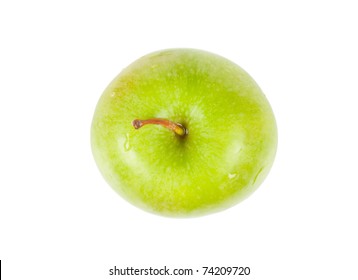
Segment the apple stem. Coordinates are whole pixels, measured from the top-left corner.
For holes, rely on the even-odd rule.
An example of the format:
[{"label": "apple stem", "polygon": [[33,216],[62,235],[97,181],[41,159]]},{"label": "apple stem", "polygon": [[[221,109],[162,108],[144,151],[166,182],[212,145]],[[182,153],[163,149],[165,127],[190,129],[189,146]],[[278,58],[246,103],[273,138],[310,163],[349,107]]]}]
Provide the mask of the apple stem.
[{"label": "apple stem", "polygon": [[143,120],[135,119],[132,123],[135,129],[138,129],[145,125],[150,124],[160,125],[173,131],[176,135],[180,136],[184,136],[188,134],[188,131],[182,124],[170,121],[170,120],[158,118],[153,118],[151,119]]}]

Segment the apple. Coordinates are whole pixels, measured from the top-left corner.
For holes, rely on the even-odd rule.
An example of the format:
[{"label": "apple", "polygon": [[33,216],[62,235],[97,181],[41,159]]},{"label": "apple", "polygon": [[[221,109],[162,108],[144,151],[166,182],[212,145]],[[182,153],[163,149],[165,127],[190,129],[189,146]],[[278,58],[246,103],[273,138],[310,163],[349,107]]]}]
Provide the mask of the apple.
[{"label": "apple", "polygon": [[135,206],[159,215],[175,217],[188,217],[205,215],[226,209],[240,202],[255,191],[267,175],[273,163],[277,145],[277,130],[274,115],[268,101],[256,83],[241,67],[218,55],[197,49],[169,49],[155,52],[141,57],[122,71],[106,88],[96,107],[91,128],[91,144],[94,157],[100,171],[109,184],[124,198]]}]

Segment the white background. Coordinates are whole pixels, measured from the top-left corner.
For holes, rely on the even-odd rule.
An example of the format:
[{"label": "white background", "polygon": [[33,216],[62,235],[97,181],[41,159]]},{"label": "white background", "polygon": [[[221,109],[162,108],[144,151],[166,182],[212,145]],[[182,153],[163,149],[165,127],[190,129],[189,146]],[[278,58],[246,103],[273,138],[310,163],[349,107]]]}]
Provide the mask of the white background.
[{"label": "white background", "polygon": [[[358,12],[355,1],[123,1],[2,1],[0,5],[0,251],[4,279],[115,279],[120,277],[108,276],[108,270],[114,266],[190,268],[199,269],[203,266],[249,266],[252,274],[242,279],[358,279],[357,204],[358,130]],[[207,50],[229,58],[247,70],[259,84],[270,101],[276,115],[279,131],[279,147],[274,167],[266,180],[255,194],[240,204],[224,212],[196,219],[171,219],[149,214],[132,206],[119,197],[103,180],[93,160],[90,148],[90,125],[95,106],[104,88],[127,65],[144,54],[157,50],[172,47],[189,47]],[[182,279],[212,279],[198,274]],[[239,276],[223,276],[222,279],[234,279]],[[133,276],[126,279],[146,279]]]}]

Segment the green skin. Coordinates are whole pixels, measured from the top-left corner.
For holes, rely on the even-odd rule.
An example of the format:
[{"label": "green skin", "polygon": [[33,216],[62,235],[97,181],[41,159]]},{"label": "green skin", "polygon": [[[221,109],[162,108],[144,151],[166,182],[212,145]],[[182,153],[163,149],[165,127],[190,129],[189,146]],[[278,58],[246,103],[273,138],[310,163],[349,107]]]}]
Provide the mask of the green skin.
[{"label": "green skin", "polygon": [[[104,92],[97,105],[92,124],[91,135],[92,148],[95,160],[105,179],[120,195],[133,204],[150,212],[166,216],[177,217],[199,216],[219,211],[237,204],[256,190],[268,173],[275,157],[277,142],[277,131],[275,119],[271,108],[266,98],[254,80],[241,68],[223,57],[203,51],[191,49],[169,49],[147,55],[136,61],[121,72],[110,84]],[[181,136],[164,126],[151,124],[135,129],[131,123],[136,119],[144,120],[153,118],[161,118],[182,124],[187,129],[188,135]]]}]

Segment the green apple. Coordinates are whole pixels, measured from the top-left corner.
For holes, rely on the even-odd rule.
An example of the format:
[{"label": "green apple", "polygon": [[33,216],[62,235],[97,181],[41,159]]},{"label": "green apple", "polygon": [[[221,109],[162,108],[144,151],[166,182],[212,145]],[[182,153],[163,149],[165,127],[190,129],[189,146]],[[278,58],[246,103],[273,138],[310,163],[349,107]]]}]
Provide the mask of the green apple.
[{"label": "green apple", "polygon": [[191,49],[168,49],[149,54],[137,60],[122,71],[106,88],[97,105],[91,126],[91,143],[95,160],[105,179],[120,195],[133,204],[150,212],[166,216],[179,217],[199,216],[219,211],[230,207],[241,201],[255,191],[269,172],[275,156],[277,143],[277,131],[275,119],[269,103],[257,84],[241,67],[222,57],[205,51]]}]

